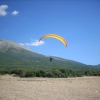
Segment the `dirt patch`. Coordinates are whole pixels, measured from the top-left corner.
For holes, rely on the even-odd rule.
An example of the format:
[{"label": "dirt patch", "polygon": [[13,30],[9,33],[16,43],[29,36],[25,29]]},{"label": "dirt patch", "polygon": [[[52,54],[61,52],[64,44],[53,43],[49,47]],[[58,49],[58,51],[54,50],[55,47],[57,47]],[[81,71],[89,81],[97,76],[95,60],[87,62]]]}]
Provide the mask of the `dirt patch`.
[{"label": "dirt patch", "polygon": [[15,77],[8,75],[2,75],[4,76],[0,76],[0,100],[100,100],[100,77],[90,77],[72,78],[23,78]]}]

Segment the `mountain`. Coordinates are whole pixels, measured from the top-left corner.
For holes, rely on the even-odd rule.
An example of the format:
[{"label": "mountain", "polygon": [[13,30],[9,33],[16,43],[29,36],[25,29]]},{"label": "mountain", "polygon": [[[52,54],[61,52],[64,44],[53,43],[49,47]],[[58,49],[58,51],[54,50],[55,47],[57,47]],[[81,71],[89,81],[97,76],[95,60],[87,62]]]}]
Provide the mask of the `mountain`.
[{"label": "mountain", "polygon": [[[96,68],[96,66],[88,65],[78,62],[71,60],[58,57],[51,56],[49,57],[50,56],[44,56],[46,55],[39,54],[28,49],[23,46],[11,41],[7,40],[0,39],[0,69],[24,69],[28,70],[37,69],[51,69],[66,68],[75,70],[79,69],[77,70],[84,69],[100,69],[100,67],[97,66]],[[50,57],[52,57],[53,59],[53,61],[51,62],[49,61]]]},{"label": "mountain", "polygon": [[100,68],[100,64],[94,66],[97,68]]}]

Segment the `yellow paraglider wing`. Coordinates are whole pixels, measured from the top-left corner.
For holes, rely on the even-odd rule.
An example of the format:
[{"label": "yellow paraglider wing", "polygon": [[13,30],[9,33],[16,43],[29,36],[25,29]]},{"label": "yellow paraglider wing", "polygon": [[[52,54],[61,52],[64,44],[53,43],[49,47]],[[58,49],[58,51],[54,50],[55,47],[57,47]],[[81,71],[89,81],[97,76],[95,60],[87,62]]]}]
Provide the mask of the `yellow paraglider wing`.
[{"label": "yellow paraglider wing", "polygon": [[42,36],[39,41],[40,41],[44,38],[55,38],[59,40],[66,46],[68,45],[65,39],[62,37],[58,35],[54,34],[47,34],[43,36]]}]

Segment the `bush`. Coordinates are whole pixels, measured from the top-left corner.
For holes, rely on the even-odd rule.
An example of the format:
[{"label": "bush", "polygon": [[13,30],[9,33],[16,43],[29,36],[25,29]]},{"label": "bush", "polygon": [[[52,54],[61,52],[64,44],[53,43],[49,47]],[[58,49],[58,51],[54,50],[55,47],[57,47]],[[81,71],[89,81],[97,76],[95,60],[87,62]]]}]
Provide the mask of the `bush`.
[{"label": "bush", "polygon": [[28,71],[25,73],[25,77],[34,77],[35,75],[33,71]]},{"label": "bush", "polygon": [[53,73],[51,72],[46,72],[45,74],[45,78],[46,77],[52,78],[55,77]]}]

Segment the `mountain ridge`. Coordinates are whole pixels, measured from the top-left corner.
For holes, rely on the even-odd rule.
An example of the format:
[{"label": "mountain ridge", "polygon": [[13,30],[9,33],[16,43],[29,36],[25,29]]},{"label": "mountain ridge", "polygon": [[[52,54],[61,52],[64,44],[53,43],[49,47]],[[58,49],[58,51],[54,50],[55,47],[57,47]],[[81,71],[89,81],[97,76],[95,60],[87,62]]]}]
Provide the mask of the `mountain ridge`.
[{"label": "mountain ridge", "polygon": [[0,52],[2,49],[2,47],[5,52],[7,49],[7,48],[11,48],[12,46],[12,48],[21,49],[25,49],[30,51],[32,50],[28,50],[30,49],[24,47],[24,46],[18,44],[9,40],[0,39]]},{"label": "mountain ridge", "polygon": [[[0,69],[7,68],[14,68],[12,69],[16,68],[14,69],[18,68],[22,69],[23,68],[32,70],[30,69],[51,69],[56,68],[54,69],[61,68],[66,68],[78,70],[79,69],[100,69],[100,66],[99,68],[97,64],[97,66],[88,65],[75,61],[63,58],[52,56],[48,56],[37,53],[30,50],[26,48],[25,47],[18,44],[14,42],[7,40],[0,39]],[[51,63],[49,60],[50,57],[53,57],[53,61]]]}]

